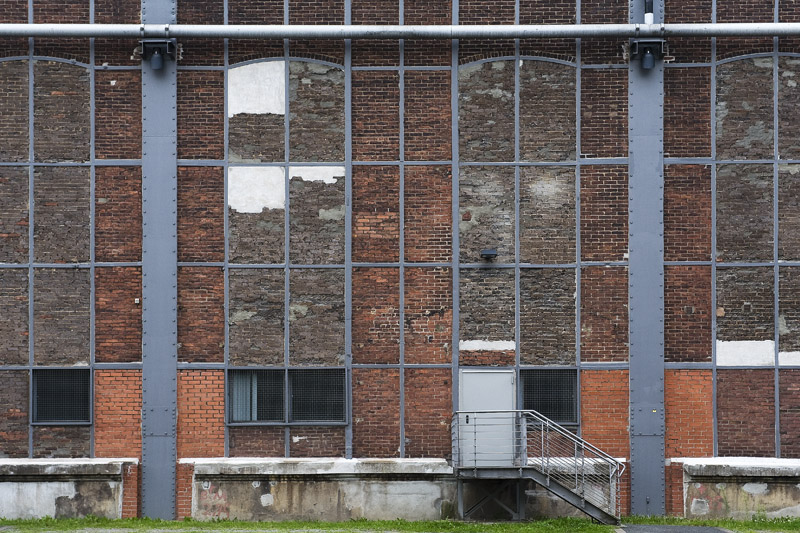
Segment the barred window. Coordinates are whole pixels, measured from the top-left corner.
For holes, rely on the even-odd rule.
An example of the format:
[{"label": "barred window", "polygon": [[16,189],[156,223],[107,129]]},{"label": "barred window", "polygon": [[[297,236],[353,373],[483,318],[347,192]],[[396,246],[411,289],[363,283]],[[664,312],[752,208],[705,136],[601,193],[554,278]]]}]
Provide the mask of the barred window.
[{"label": "barred window", "polygon": [[523,390],[523,408],[536,411],[558,423],[567,424],[577,424],[577,369],[526,369],[520,371]]},{"label": "barred window", "polygon": [[90,369],[33,369],[33,423],[90,423]]}]

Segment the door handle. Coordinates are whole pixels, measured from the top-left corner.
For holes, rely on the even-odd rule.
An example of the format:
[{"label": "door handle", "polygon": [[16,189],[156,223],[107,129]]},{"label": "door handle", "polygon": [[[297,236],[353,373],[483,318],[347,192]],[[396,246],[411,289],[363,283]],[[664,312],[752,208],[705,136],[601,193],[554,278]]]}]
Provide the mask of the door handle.
[{"label": "door handle", "polygon": [[469,424],[469,415],[467,414],[465,419],[465,423],[468,424]]}]

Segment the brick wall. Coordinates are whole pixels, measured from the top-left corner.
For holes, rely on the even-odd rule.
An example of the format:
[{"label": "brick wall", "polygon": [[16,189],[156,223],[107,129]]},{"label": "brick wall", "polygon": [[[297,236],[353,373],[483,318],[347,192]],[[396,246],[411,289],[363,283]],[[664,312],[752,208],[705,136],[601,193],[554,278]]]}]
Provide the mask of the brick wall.
[{"label": "brick wall", "polygon": [[672,362],[698,362],[711,360],[712,340],[712,332],[711,283],[711,268],[707,266],[685,265],[667,265],[664,270],[664,342],[665,360]]},{"label": "brick wall", "polygon": [[223,362],[224,357],[225,327],[224,296],[224,271],[218,267],[178,267],[178,359],[186,362]]},{"label": "brick wall", "polygon": [[142,355],[142,275],[140,267],[98,267],[95,271],[95,360],[99,362],[132,362],[141,361]]},{"label": "brick wall", "polygon": [[626,361],[628,357],[628,290],[627,269],[623,267],[588,267],[581,270],[581,356],[583,361]]},{"label": "brick wall", "polygon": [[3,382],[3,386],[0,390],[0,443],[0,457],[7,458],[28,458],[28,407],[29,373],[25,371],[4,371],[1,375]]},{"label": "brick wall", "polygon": [[177,433],[177,459],[193,457],[219,457],[224,455],[224,429],[225,417],[224,374],[222,370],[178,370],[178,379],[177,404],[178,410]]},{"label": "brick wall", "polygon": [[395,268],[358,268],[353,271],[353,284],[352,355],[353,363],[399,363],[400,352],[399,345],[400,328],[399,291],[399,270]]},{"label": "brick wall", "polygon": [[598,166],[581,167],[581,254],[584,261],[619,261],[624,259],[627,252],[628,218],[627,214],[628,194],[628,182],[627,167],[619,165]]},{"label": "brick wall", "polygon": [[178,167],[178,261],[222,261],[224,257],[224,176],[222,167]]},{"label": "brick wall", "polygon": [[399,156],[399,76],[395,72],[373,71],[357,71],[352,73],[352,133],[353,159],[357,161],[397,160]]},{"label": "brick wall", "polygon": [[629,375],[627,370],[583,370],[580,375],[581,399],[581,436],[596,446],[615,457],[629,457],[629,418],[628,414],[629,392]]},{"label": "brick wall", "polygon": [[793,368],[779,371],[780,415],[780,428],[781,458],[800,458],[800,371]]},{"label": "brick wall", "polygon": [[33,447],[32,454],[34,458],[83,458],[90,457],[91,428],[87,426],[35,426],[33,430]]},{"label": "brick wall", "polygon": [[137,167],[102,167],[95,168],[95,260],[100,261],[139,261],[141,257],[142,227],[141,204],[141,169]]},{"label": "brick wall", "polygon": [[345,457],[345,428],[340,426],[311,426],[307,427],[293,426],[290,430],[290,457]]},{"label": "brick wall", "polygon": [[405,421],[406,453],[407,457],[422,457],[449,458],[451,454],[451,439],[450,420],[452,412],[452,387],[451,370],[446,368],[418,368],[405,370],[405,396],[406,402]]},{"label": "brick wall", "polygon": [[136,159],[141,157],[141,115],[141,73],[133,71],[98,71],[95,76],[95,157],[111,159]]},{"label": "brick wall", "polygon": [[[394,166],[359,166],[353,168],[352,244],[353,250],[353,260],[359,262],[393,262],[399,259],[399,168]],[[382,194],[375,194],[379,189]]]},{"label": "brick wall", "polygon": [[404,326],[405,362],[412,364],[435,364],[448,363],[452,357],[451,347],[453,318],[452,303],[452,274],[450,269],[438,267],[426,268],[419,267],[405,269],[405,317]]},{"label": "brick wall", "polygon": [[407,71],[405,75],[405,122],[404,126],[405,136],[405,160],[435,161],[449,160],[451,156],[451,100],[450,73],[446,71],[441,72],[421,71]]},{"label": "brick wall", "polygon": [[666,370],[664,376],[665,416],[666,435],[665,440],[665,454],[666,458],[689,457],[709,457],[713,455],[713,440],[712,375],[710,370]]},{"label": "brick wall", "polygon": [[4,317],[0,324],[0,342],[3,347],[3,353],[2,360],[4,364],[17,365],[24,365],[28,363],[29,334],[28,305],[28,274],[27,269],[5,269],[0,272],[0,314]]},{"label": "brick wall", "polygon": [[711,73],[709,68],[666,68],[664,74],[664,157],[709,157],[711,152],[710,89]]},{"label": "brick wall", "polygon": [[285,431],[283,427],[259,426],[240,426],[229,428],[229,456],[234,457],[285,457]]},{"label": "brick wall", "polygon": [[749,370],[717,370],[717,412],[718,452],[719,456],[736,456],[773,457],[775,453],[775,438],[774,370]]},{"label": "brick wall", "polygon": [[448,262],[452,256],[452,238],[451,234],[452,222],[452,177],[450,168],[446,166],[412,166],[405,169],[405,260],[417,262]]},{"label": "brick wall", "polygon": [[224,144],[224,77],[222,71],[181,71],[178,75],[178,107],[177,111],[178,133],[178,157],[186,159],[222,159]]},{"label": "brick wall", "polygon": [[709,261],[711,253],[711,168],[706,165],[665,165],[664,171],[664,255],[667,261]]},{"label": "brick wall", "polygon": [[[142,371],[138,370],[98,370],[94,371],[94,452],[96,457],[141,458],[141,446]],[[125,475],[124,482],[125,495],[123,504],[125,508],[129,489],[128,482],[138,483],[138,473],[133,472]]]},{"label": "brick wall", "polygon": [[0,105],[4,111],[0,119],[0,135],[4,140],[3,146],[0,146],[0,159],[8,162],[28,160],[29,139],[28,102],[28,61],[5,61],[0,63],[0,86],[2,90],[0,94]]},{"label": "brick wall", "polygon": [[70,365],[89,362],[90,310],[90,281],[88,269],[36,269],[34,273],[34,361],[40,365]]},{"label": "brick wall", "polygon": [[353,392],[352,403],[353,419],[353,457],[398,457],[400,448],[400,399],[399,395],[400,375],[398,369],[362,369],[358,368],[353,370]]},{"label": "brick wall", "polygon": [[586,157],[616,157],[627,156],[628,139],[627,84],[627,71],[618,69],[608,70],[583,70],[581,74],[581,153]]},{"label": "brick wall", "polygon": [[520,272],[520,354],[522,364],[571,365],[576,364],[576,337],[575,330],[576,308],[575,296],[576,288],[576,274],[574,269],[525,269]]}]

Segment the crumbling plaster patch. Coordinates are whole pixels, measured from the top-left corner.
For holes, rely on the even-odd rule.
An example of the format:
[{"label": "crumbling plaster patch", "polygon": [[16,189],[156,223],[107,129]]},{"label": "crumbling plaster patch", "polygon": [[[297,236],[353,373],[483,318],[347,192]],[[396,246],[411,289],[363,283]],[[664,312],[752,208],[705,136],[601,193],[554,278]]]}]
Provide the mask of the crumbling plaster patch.
[{"label": "crumbling plaster patch", "polygon": [[285,209],[285,180],[283,167],[230,167],[228,173],[228,204],[231,209],[243,213],[259,213],[266,209]]},{"label": "crumbling plaster patch", "polygon": [[285,115],[286,90],[285,79],[285,61],[269,61],[249,64],[229,69],[228,76],[228,118],[241,113],[268,114]]},{"label": "crumbling plaster patch", "polygon": [[718,366],[774,366],[774,359],[775,342],[772,340],[760,340],[728,341],[716,340],[716,358]]}]

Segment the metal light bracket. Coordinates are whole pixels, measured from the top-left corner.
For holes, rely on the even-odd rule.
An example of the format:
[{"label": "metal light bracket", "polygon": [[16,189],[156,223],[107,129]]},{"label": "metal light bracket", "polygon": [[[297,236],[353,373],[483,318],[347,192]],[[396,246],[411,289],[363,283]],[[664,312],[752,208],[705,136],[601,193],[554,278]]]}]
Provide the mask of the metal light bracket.
[{"label": "metal light bracket", "polygon": [[141,40],[139,52],[141,56],[142,60],[151,60],[151,66],[156,70],[161,68],[158,64],[159,55],[161,60],[159,64],[163,65],[163,59],[168,58],[174,61],[177,57],[177,44],[176,39],[150,39],[146,40]]},{"label": "metal light bracket", "polygon": [[646,69],[653,68],[645,65],[645,57],[649,56],[653,59],[663,59],[665,55],[666,45],[665,41],[662,39],[637,39],[631,41],[630,48],[630,57],[632,61],[638,59],[642,60],[642,66]]}]

